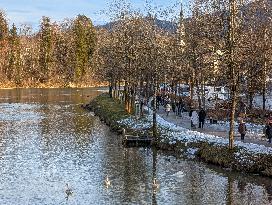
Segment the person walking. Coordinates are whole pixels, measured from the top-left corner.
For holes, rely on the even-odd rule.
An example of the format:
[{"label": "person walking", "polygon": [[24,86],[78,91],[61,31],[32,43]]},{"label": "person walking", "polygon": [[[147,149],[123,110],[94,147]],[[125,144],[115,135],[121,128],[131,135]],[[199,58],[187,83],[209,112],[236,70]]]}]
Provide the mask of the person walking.
[{"label": "person walking", "polygon": [[178,102],[178,107],[177,105],[178,109],[177,115],[181,117],[182,115],[181,114],[183,110],[184,105],[182,100],[181,98]]},{"label": "person walking", "polygon": [[179,114],[179,100],[176,100],[176,112],[175,113],[177,117]]},{"label": "person walking", "polygon": [[168,103],[167,102],[165,109],[167,117],[168,116],[171,110],[171,105]]},{"label": "person walking", "polygon": [[174,99],[171,103],[171,106],[174,113],[175,113],[176,109],[176,103]]},{"label": "person walking", "polygon": [[206,115],[206,113],[204,109],[202,107],[199,113],[199,128],[202,128],[203,129],[205,121]]},{"label": "person walking", "polygon": [[198,113],[194,110],[193,109],[191,118],[192,128],[196,128],[197,124],[199,120],[199,118]]},{"label": "person walking", "polygon": [[189,113],[188,114],[190,118],[191,123],[191,127],[193,127],[192,118],[192,114],[193,110],[191,106],[189,109]]},{"label": "person walking", "polygon": [[243,120],[242,118],[241,120],[238,127],[238,132],[240,133],[241,137],[241,141],[244,142],[244,138],[246,134],[247,129],[244,121]]},{"label": "person walking", "polygon": [[169,96],[166,95],[165,99],[164,100],[164,106],[166,106],[166,105],[171,103],[171,101],[169,97]]},{"label": "person walking", "polygon": [[272,122],[270,119],[266,126],[266,135],[268,139],[268,142],[271,143],[272,135]]}]

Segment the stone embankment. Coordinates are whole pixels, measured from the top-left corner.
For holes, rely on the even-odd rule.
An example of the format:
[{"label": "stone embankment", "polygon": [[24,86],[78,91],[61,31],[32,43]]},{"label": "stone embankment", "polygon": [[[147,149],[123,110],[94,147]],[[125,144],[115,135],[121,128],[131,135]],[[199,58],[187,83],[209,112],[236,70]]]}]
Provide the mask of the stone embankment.
[{"label": "stone embankment", "polygon": [[[228,149],[228,141],[227,139],[187,129],[166,121],[158,115],[157,121],[158,123],[158,131],[159,135],[158,139],[154,145],[159,149],[173,152],[177,155],[181,155],[184,157],[199,159],[208,163],[215,164],[230,170],[253,173],[272,177],[272,148],[250,143],[235,142],[235,147],[232,151]],[[124,110],[124,106],[111,98],[106,94],[102,94],[83,107],[92,111],[115,132],[121,134],[123,128],[133,134],[140,136],[149,134],[152,126],[152,114],[147,114],[140,119],[135,118],[134,116],[130,115]]]}]

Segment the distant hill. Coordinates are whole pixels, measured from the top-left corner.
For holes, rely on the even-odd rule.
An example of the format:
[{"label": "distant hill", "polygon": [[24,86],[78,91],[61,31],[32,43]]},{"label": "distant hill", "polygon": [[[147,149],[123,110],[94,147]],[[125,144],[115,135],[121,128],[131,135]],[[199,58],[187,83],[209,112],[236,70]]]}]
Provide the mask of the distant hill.
[{"label": "distant hill", "polygon": [[[155,25],[164,30],[166,30],[170,32],[175,32],[177,28],[177,24],[173,22],[167,21],[165,20],[155,19]],[[114,21],[116,22],[110,22],[100,26],[96,26],[99,28],[103,28],[108,30],[112,30],[112,29],[118,22]]]},{"label": "distant hill", "polygon": [[[272,0],[264,0],[267,4],[267,11],[271,11],[267,13],[265,13],[263,8],[259,8],[255,10],[255,12],[254,17],[257,18],[260,23],[267,20],[268,18],[272,18]],[[178,27],[176,23],[170,21],[162,20],[156,18],[155,21],[155,25],[162,29],[170,32],[174,32],[176,31]],[[260,4],[260,1],[253,1],[251,2],[242,8],[242,11],[245,12],[249,11],[251,9],[257,5]],[[118,23],[116,22],[110,22],[100,26],[96,26],[99,28],[103,28],[108,30],[112,30],[112,28]],[[191,19],[189,18],[188,18],[184,20],[188,22]],[[248,19],[244,19],[246,22],[250,20]],[[219,15],[218,13],[214,15]]]},{"label": "distant hill", "polygon": [[[258,21],[263,22],[267,21],[268,19],[272,17],[272,0],[264,0],[265,4],[266,2],[267,7],[266,10],[269,12],[265,12],[265,10],[260,4],[262,2],[258,1],[253,1],[251,2],[242,9],[245,13],[246,12],[250,10],[254,7],[258,9],[254,9],[254,16],[251,16],[251,18],[253,17],[258,19]],[[245,19],[246,21],[249,19]]]}]

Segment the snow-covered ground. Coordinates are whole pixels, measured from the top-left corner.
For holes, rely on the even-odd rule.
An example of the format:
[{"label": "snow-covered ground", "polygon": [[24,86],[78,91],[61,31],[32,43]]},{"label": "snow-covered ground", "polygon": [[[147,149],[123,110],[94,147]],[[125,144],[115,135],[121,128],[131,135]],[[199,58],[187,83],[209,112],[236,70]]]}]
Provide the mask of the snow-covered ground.
[{"label": "snow-covered ground", "polygon": [[[259,139],[261,140],[264,135],[263,130],[265,125],[260,125],[252,123],[246,123],[247,133],[246,135],[248,138]],[[217,122],[219,123],[215,124],[206,123],[205,126],[209,129],[216,131],[224,131],[227,133],[229,130],[229,126],[230,126],[228,121],[219,121]],[[235,122],[235,134],[238,135],[239,135],[238,130],[238,122]]]},{"label": "snow-covered ground", "polygon": [[[253,102],[253,106],[257,108],[262,108],[262,102],[263,104],[262,97],[263,96],[258,95],[254,97]],[[271,94],[267,96],[266,101],[266,109],[271,110],[272,110],[272,96]]]},{"label": "snow-covered ground", "polygon": [[[174,144],[179,141],[187,143],[194,142],[207,142],[210,144],[220,146],[228,146],[228,139],[221,137],[204,133],[199,132],[184,128],[173,123],[167,121],[158,115],[157,119],[158,127],[163,137],[162,141],[170,144]],[[272,154],[272,148],[257,144],[249,143],[244,143],[236,140],[235,145],[240,148],[245,152],[249,154],[256,154],[260,153],[267,154]],[[136,118],[132,117],[119,121],[120,124],[123,124],[132,128],[146,128],[151,127],[152,121],[152,115],[150,112],[146,117],[143,121],[143,119],[137,120]],[[251,124],[247,124],[249,132],[254,133],[258,133],[262,131],[262,126]],[[212,126],[217,126],[216,129],[227,130],[228,128],[228,123],[220,123],[215,125],[209,125]]]}]

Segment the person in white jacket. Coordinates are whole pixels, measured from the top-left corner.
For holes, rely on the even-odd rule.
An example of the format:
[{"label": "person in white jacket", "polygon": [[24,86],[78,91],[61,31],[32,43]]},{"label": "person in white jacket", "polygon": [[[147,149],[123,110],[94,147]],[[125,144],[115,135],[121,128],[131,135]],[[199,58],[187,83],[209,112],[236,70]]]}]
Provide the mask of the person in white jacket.
[{"label": "person in white jacket", "polygon": [[197,112],[195,110],[192,112],[191,121],[193,126],[191,127],[195,128],[199,121],[199,117]]},{"label": "person in white jacket", "polygon": [[168,103],[167,102],[165,109],[167,117],[168,116],[171,110],[171,105]]}]

